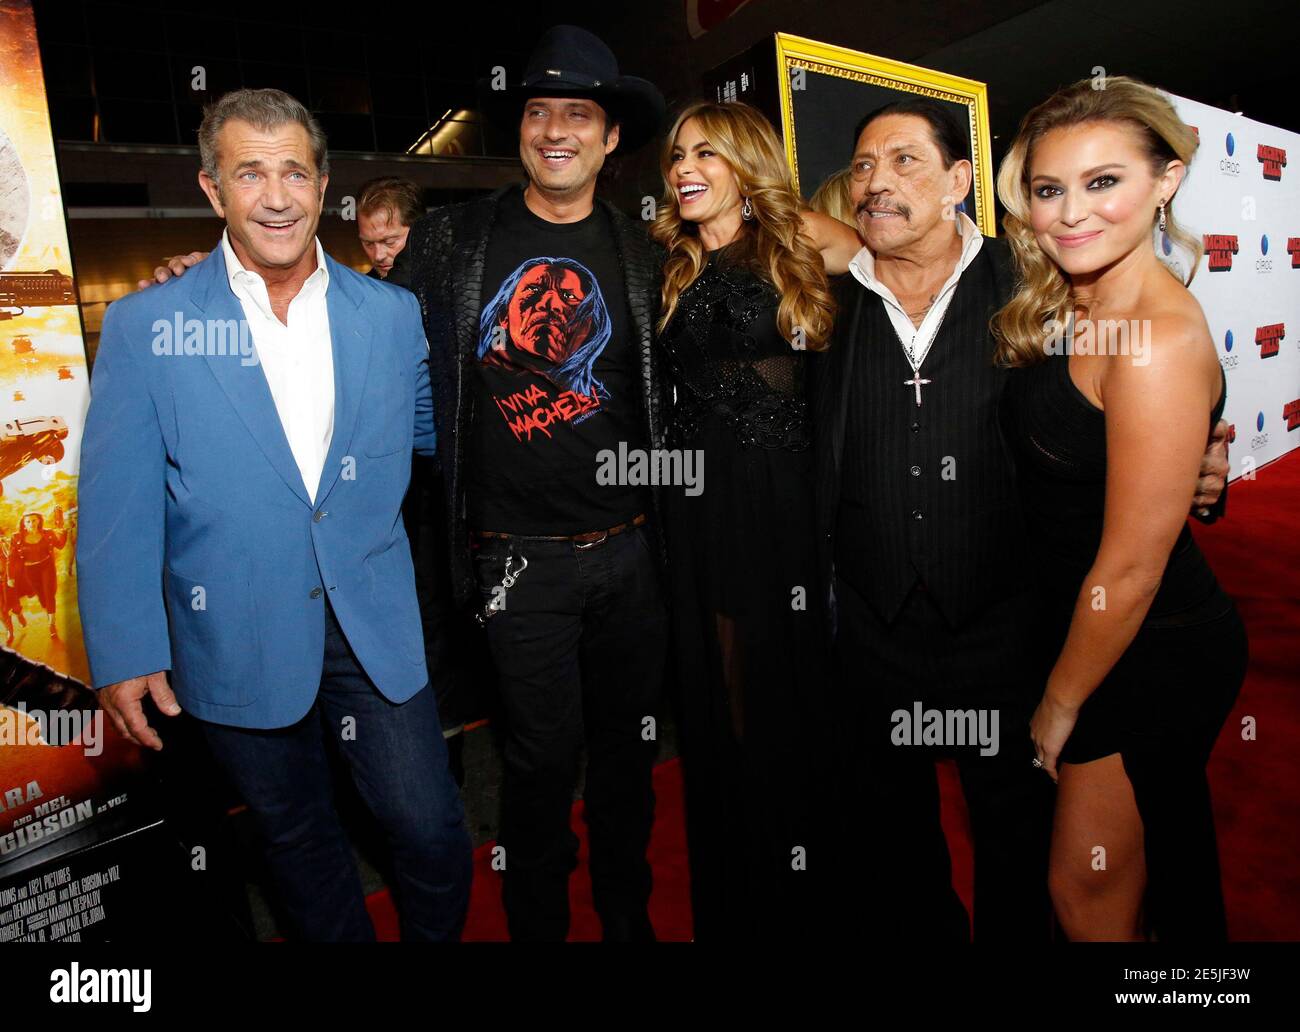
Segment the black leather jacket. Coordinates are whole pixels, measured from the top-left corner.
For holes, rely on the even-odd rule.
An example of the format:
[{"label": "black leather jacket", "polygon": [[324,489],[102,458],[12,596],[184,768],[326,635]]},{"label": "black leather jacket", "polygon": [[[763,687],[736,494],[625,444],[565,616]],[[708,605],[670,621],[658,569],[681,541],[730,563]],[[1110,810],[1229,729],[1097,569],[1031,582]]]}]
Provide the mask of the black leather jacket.
[{"label": "black leather jacket", "polygon": [[[438,441],[448,505],[452,587],[459,606],[478,598],[470,556],[466,522],[464,462],[467,435],[472,427],[474,400],[471,377],[477,347],[486,253],[502,196],[519,186],[508,186],[480,199],[439,208],[414,223],[401,257],[408,283],[420,303],[430,352],[430,367]],[[641,411],[651,448],[662,448],[665,402],[654,338],[659,309],[663,253],[647,236],[643,227],[600,199],[596,202],[610,217],[623,274],[634,345],[640,355]],[[659,500],[655,489],[655,529],[661,561],[665,554],[658,518]]]}]

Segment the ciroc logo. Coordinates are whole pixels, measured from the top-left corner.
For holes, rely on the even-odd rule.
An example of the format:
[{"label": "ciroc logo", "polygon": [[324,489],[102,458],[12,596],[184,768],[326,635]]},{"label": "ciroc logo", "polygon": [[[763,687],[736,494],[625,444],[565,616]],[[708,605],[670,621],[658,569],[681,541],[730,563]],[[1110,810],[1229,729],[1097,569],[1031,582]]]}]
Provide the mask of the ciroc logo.
[{"label": "ciroc logo", "polygon": [[1267,234],[1262,234],[1260,241],[1260,249],[1261,257],[1255,261],[1255,267],[1257,272],[1269,272],[1273,271],[1273,261],[1267,258],[1269,247],[1269,240]]},{"label": "ciroc logo", "polygon": [[1228,157],[1220,160],[1219,166],[1221,173],[1230,176],[1239,176],[1240,172],[1240,162],[1231,159],[1235,152],[1235,139],[1230,131],[1226,136],[1225,147]]},{"label": "ciroc logo", "polygon": [[1224,338],[1224,354],[1221,358],[1221,365],[1225,370],[1236,369],[1238,362],[1238,356],[1231,354],[1234,346],[1234,335],[1231,329],[1226,331]]},{"label": "ciroc logo", "polygon": [[1256,422],[1257,433],[1252,438],[1250,444],[1252,450],[1257,450],[1267,445],[1269,440],[1269,434],[1264,432],[1265,418],[1262,410],[1258,412]]}]

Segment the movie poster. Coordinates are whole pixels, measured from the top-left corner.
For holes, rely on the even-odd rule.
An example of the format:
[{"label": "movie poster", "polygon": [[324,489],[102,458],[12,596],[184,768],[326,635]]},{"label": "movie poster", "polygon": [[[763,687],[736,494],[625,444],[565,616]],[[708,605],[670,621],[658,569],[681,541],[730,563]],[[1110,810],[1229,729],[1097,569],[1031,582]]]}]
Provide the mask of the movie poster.
[{"label": "movie poster", "polygon": [[[94,829],[120,823],[105,816],[124,809],[142,767],[141,750],[121,738],[97,706],[89,678],[78,613],[74,555],[77,533],[77,490],[80,437],[88,399],[88,373],[33,16],[29,2],[0,2],[0,618],[0,886],[44,845],[58,840],[70,849],[96,840]],[[14,929],[0,906],[0,940]]]}]

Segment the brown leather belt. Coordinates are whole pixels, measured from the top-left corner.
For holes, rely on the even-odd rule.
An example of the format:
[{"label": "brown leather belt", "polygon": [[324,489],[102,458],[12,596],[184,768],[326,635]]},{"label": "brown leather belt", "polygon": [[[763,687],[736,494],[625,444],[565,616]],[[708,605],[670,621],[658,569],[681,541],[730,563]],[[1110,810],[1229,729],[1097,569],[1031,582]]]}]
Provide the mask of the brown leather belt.
[{"label": "brown leather belt", "polygon": [[518,535],[492,531],[470,531],[471,535],[478,538],[536,540],[559,541],[573,541],[580,547],[587,548],[603,542],[608,538],[643,525],[648,519],[643,512],[631,520],[604,530],[586,532],[570,535]]}]

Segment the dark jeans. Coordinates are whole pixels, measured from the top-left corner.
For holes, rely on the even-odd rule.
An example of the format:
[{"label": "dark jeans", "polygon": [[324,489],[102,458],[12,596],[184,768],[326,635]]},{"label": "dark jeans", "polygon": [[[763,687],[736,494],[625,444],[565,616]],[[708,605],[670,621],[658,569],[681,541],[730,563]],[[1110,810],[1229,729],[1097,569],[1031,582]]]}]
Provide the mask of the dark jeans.
[{"label": "dark jeans", "polygon": [[372,941],[374,937],[352,851],[332,799],[327,742],[332,739],[348,764],[359,793],[384,830],[393,853],[397,899],[403,941],[458,940],[466,912],[472,866],[471,845],[457,788],[450,772],[433,692],[428,685],[408,701],[397,706],[380,695],[354,656],[327,604],[324,662],[320,691],[310,712],[292,727],[262,731],[202,723],[211,750],[251,810],[262,834],[273,879],[297,935],[310,941]]},{"label": "dark jeans", "polygon": [[646,856],[655,805],[650,775],[659,743],[647,734],[647,718],[658,720],[666,642],[666,615],[660,574],[648,532],[642,526],[586,548],[564,541],[481,539],[474,560],[482,601],[488,602],[503,578],[507,555],[525,556],[529,565],[503,599],[506,607],[487,621],[487,636],[498,674],[504,714],[504,773],[500,842],[506,852],[502,895],[513,940],[565,940],[569,925],[568,878],[577,863],[578,840],[571,828],[570,817],[583,745],[588,755],[584,792],[594,904],[608,937],[647,937],[651,872]]},{"label": "dark jeans", "polygon": [[[1047,878],[1053,786],[1047,775],[1032,766],[1033,750],[1027,726],[1042,690],[1027,656],[1027,595],[992,602],[980,617],[956,631],[949,627],[926,591],[916,587],[893,624],[886,624],[855,589],[841,579],[835,584],[838,609],[837,661],[842,755],[846,757],[845,832],[859,863],[855,906],[869,935],[886,940],[969,941],[969,915],[952,887],[950,856],[940,821],[940,798],[935,763],[941,756],[955,758],[970,816],[975,868],[974,938],[978,942],[1047,942],[1052,928]],[[896,743],[894,713],[900,709],[911,715],[918,700],[924,710],[982,710],[998,717],[998,749],[993,755],[982,755],[978,745]]]}]

